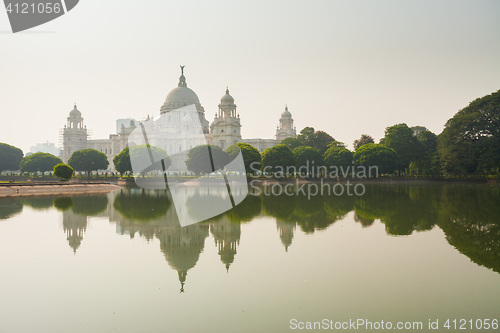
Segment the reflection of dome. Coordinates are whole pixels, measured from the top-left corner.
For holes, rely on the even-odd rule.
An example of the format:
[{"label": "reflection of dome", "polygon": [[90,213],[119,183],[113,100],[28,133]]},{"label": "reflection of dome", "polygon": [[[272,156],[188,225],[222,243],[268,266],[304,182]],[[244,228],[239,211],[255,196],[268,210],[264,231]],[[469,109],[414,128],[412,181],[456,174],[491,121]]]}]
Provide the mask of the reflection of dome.
[{"label": "reflection of dome", "polygon": [[81,112],[78,110],[76,105],[75,103],[74,107],[73,111],[72,109],[69,115],[70,118],[81,118],[82,116]]},{"label": "reflection of dome", "polygon": [[169,265],[174,269],[178,271],[179,279],[181,283],[181,292],[184,292],[184,285],[187,275],[187,271],[195,266],[204,247],[205,239],[208,235],[208,226],[198,224],[182,228],[179,226],[168,228],[160,229],[157,233],[156,237],[160,240],[160,247]]},{"label": "reflection of dome", "polygon": [[225,94],[221,99],[221,104],[230,105],[234,104],[234,98],[229,94],[229,90],[227,88]]},{"label": "reflection of dome", "polygon": [[289,113],[288,108],[286,105],[285,111],[281,114],[281,118],[291,118],[292,116],[290,112]]}]

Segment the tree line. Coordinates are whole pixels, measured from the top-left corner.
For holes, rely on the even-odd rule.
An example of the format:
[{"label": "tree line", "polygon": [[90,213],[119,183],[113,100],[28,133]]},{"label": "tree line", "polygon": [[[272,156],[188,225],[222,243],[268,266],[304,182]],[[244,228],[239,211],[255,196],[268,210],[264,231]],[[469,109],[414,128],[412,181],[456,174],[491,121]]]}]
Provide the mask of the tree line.
[{"label": "tree line", "polygon": [[[261,153],[251,145],[243,143],[234,144],[225,151],[216,146],[197,146],[189,151],[186,163],[189,170],[198,175],[213,172],[233,159],[241,150],[247,173],[254,173],[263,169],[273,173],[291,166],[298,168],[307,164],[326,167],[377,166],[380,174],[458,177],[481,176],[500,176],[500,90],[489,95],[474,100],[466,107],[460,110],[446,123],[443,131],[438,136],[422,126],[410,127],[404,123],[386,127],[384,137],[377,143],[369,134],[364,134],[353,143],[354,150],[349,150],[344,143],[336,140],[326,132],[316,130],[311,127],[305,127],[296,138],[288,138]],[[25,157],[20,149],[0,142],[0,171],[9,170],[21,170],[21,172],[38,172],[53,171],[55,166],[62,163],[60,158],[44,153],[36,153]],[[73,153],[68,163],[71,168],[89,174],[93,171],[107,169],[109,164],[105,154],[94,149],[87,149]],[[127,147],[114,158],[113,162],[116,170],[122,174],[133,171],[130,159],[131,150]],[[163,167],[168,168],[171,161],[165,151],[157,147],[149,148],[162,156],[164,163]],[[134,154],[144,154],[147,147],[134,147]],[[162,169],[154,165],[144,169],[143,172]],[[215,161],[215,165],[206,161]]]}]

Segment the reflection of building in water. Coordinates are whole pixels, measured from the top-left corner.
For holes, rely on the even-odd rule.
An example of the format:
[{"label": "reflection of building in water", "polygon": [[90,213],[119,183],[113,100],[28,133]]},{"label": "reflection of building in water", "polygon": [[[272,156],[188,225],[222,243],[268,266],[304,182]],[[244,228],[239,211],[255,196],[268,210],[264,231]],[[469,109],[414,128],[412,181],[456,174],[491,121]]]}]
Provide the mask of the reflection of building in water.
[{"label": "reflection of building in water", "polygon": [[[209,234],[209,227],[205,224],[198,224],[185,227],[181,227],[178,221],[174,207],[170,206],[166,213],[152,218],[146,221],[142,221],[124,216],[122,212],[117,209],[120,205],[113,204],[116,199],[120,200],[120,192],[109,193],[110,199],[110,208],[107,213],[111,222],[116,222],[116,229],[119,234],[129,234],[132,239],[136,233],[149,240],[156,238],[160,241],[160,247],[163,254],[170,267],[177,271],[181,287],[181,292],[183,292],[188,271],[195,266],[204,247],[205,240]],[[142,207],[146,207],[147,203],[141,200],[151,202],[158,199],[158,192],[153,190],[141,190],[136,192],[130,191],[137,195],[136,204]],[[164,195],[158,202],[160,205],[162,201],[166,204],[170,199]]]},{"label": "reflection of building in water", "polygon": [[169,265],[178,272],[179,280],[181,283],[181,292],[184,292],[184,285],[187,275],[187,271],[195,266],[204,247],[205,240],[208,235],[208,225],[197,224],[181,228],[180,226],[172,226],[158,229],[156,236],[160,241],[160,247]]},{"label": "reflection of building in water", "polygon": [[296,225],[297,224],[284,221],[277,219],[276,222],[277,228],[279,232],[281,241],[284,246],[286,251],[291,244],[293,239],[295,229]]},{"label": "reflection of building in water", "polygon": [[71,210],[67,210],[63,212],[63,229],[66,234],[70,247],[73,248],[74,254],[76,251],[81,244],[87,225],[87,216],[80,215],[76,214]]},{"label": "reflection of building in water", "polygon": [[241,227],[240,223],[233,223],[223,216],[219,222],[214,223],[210,225],[210,230],[214,238],[215,244],[218,249],[218,253],[228,272],[230,266],[234,261],[234,257],[237,252],[237,246],[239,243],[241,232]]}]

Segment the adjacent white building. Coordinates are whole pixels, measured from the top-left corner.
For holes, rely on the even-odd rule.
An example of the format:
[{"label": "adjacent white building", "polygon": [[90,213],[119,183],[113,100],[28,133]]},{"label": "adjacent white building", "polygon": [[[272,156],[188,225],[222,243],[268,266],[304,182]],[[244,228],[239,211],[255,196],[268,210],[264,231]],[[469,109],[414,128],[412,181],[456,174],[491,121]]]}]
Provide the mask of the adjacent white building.
[{"label": "adjacent white building", "polygon": [[34,146],[30,147],[30,152],[26,155],[30,154],[29,155],[36,153],[42,152],[43,153],[48,153],[58,157],[62,156],[61,155],[61,149],[57,147],[54,143],[44,142],[46,143],[39,143]]}]

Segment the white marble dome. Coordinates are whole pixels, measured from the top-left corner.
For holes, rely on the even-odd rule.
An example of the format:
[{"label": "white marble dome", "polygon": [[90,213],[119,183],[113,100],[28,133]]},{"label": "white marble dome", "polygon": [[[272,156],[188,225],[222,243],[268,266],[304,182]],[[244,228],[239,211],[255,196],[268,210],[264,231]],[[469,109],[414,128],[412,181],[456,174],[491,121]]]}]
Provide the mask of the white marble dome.
[{"label": "white marble dome", "polygon": [[282,118],[292,118],[292,116],[290,112],[288,111],[288,107],[286,107],[284,112],[282,112],[281,117]]},{"label": "white marble dome", "polygon": [[229,94],[229,90],[227,89],[226,88],[226,92],[224,96],[222,96],[221,100],[221,104],[230,105],[234,104],[234,98]]},{"label": "white marble dome", "polygon": [[78,110],[76,105],[75,103],[73,110],[70,111],[69,116],[71,118],[81,118],[82,116],[81,112]]},{"label": "white marble dome", "polygon": [[193,104],[198,104],[200,103],[199,99],[197,95],[194,91],[187,87],[178,87],[169,92],[166,98],[164,105],[171,106],[181,107]]},{"label": "white marble dome", "polygon": [[160,110],[162,114],[170,111],[194,104],[198,112],[203,113],[204,110],[197,95],[194,91],[187,87],[186,79],[184,75],[182,74],[179,79],[179,83],[177,87],[170,91],[167,96],[163,105]]}]

